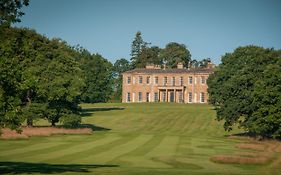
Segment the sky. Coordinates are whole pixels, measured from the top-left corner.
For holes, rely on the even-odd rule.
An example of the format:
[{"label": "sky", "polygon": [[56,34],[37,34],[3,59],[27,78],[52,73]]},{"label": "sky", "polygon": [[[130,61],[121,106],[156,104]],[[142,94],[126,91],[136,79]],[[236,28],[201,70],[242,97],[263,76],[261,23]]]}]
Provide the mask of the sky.
[{"label": "sky", "polygon": [[219,64],[221,58],[225,53],[233,52],[234,49],[240,46],[251,45],[256,45],[268,48],[281,49],[281,0],[30,0],[30,5],[22,9],[26,14],[21,18],[22,22],[14,25],[18,27],[26,27],[34,29],[38,32],[50,38],[60,38],[72,45],[80,45],[92,53],[98,53],[113,63],[118,59],[123,58],[130,59],[131,44],[137,31],[141,32],[144,41],[151,43],[151,46],[158,46],[162,48],[170,42],[175,42],[186,45],[187,49],[191,52],[192,59],[200,60],[204,58],[211,58],[214,63]]}]

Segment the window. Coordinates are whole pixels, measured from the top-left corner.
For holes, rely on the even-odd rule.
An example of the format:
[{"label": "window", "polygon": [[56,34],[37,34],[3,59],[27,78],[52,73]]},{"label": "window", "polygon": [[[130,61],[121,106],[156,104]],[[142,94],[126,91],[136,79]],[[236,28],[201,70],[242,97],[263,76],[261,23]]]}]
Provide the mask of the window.
[{"label": "window", "polygon": [[150,93],[148,91],[146,94],[146,102],[150,102]]},{"label": "window", "polygon": [[188,95],[188,100],[189,98],[188,102],[191,103],[192,103],[192,92],[189,92]]},{"label": "window", "polygon": [[154,94],[154,102],[158,102],[158,93],[156,91]]},{"label": "window", "polygon": [[139,76],[139,84],[142,84],[143,81],[142,76]]},{"label": "window", "polygon": [[193,82],[193,80],[191,76],[189,76],[189,84],[192,84]]},{"label": "window", "polygon": [[205,84],[206,82],[206,80],[204,76],[201,76],[201,84]]},{"label": "window", "polygon": [[131,76],[127,77],[127,84],[131,84],[131,77],[129,77]]},{"label": "window", "polygon": [[139,96],[137,97],[139,97],[138,101],[141,102],[142,102],[142,92],[139,92]]},{"label": "window", "polygon": [[181,92],[179,92],[179,102],[182,103],[183,101],[183,93]]},{"label": "window", "polygon": [[150,84],[150,76],[148,76],[146,80],[146,83],[149,84]]},{"label": "window", "polygon": [[164,92],[163,95],[163,100],[161,101],[166,102],[166,92]]},{"label": "window", "polygon": [[183,77],[180,77],[180,86],[183,86]]},{"label": "window", "polygon": [[158,84],[158,77],[155,77],[154,80],[155,80],[155,84]]},{"label": "window", "polygon": [[165,87],[167,84],[167,77],[164,77],[163,84]]},{"label": "window", "polygon": [[174,78],[176,77],[172,77],[172,85],[175,86],[176,79]]},{"label": "window", "polygon": [[127,102],[130,102],[131,100],[131,93],[129,91],[127,94]]},{"label": "window", "polygon": [[200,102],[203,103],[205,102],[205,93],[201,92],[200,95]]}]

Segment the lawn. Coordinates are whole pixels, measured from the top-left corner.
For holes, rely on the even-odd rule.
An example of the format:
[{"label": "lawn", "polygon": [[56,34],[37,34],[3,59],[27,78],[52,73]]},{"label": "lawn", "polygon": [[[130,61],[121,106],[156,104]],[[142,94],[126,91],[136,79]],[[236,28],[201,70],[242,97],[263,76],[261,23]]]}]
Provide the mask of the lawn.
[{"label": "lawn", "polygon": [[96,130],[90,135],[56,135],[48,137],[32,137],[28,139],[14,140],[0,140],[0,174],[80,174],[109,175],[132,175],[173,174],[177,175],[182,174],[194,175],[241,174],[281,174],[281,143],[276,141],[265,141],[261,142],[250,139],[233,136],[229,137],[230,134],[241,132],[237,129],[231,133],[223,131],[222,123],[215,121],[215,112],[210,105],[193,105],[164,103],[160,104],[154,103],[132,104],[109,103],[105,104],[83,104],[83,123],[91,125]]}]

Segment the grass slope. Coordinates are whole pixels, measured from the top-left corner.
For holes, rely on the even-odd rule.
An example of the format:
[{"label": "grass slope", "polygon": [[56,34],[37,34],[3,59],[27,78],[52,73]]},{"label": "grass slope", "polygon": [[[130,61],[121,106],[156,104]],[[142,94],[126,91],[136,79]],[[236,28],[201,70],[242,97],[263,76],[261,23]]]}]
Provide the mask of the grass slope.
[{"label": "grass slope", "polygon": [[[48,137],[32,137],[27,140],[0,140],[0,174],[96,174],[108,175],[121,174],[151,174],[177,174],[211,175],[218,174],[281,174],[281,147],[279,142],[270,141],[264,142],[257,142],[247,139],[229,138],[222,128],[222,124],[215,120],[215,113],[209,105],[196,105],[174,104],[165,103],[159,104],[155,103],[151,104],[146,103],[140,104],[117,104],[83,104],[84,114],[83,123],[88,124],[94,124],[97,131],[90,135],[59,135]],[[239,162],[242,157],[245,164],[230,163],[224,164],[219,162],[224,159],[225,155],[234,156]],[[260,164],[251,164],[251,158],[257,160],[260,158],[267,161]],[[209,161],[213,157],[218,157],[217,161]]]}]

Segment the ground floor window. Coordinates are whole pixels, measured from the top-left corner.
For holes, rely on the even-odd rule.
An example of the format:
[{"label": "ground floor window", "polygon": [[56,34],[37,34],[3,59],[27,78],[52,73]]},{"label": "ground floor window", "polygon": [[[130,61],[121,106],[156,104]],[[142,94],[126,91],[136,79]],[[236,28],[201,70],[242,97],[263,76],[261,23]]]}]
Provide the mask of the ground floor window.
[{"label": "ground floor window", "polygon": [[200,95],[200,99],[201,103],[204,103],[205,101],[205,93],[201,92]]},{"label": "ground floor window", "polygon": [[189,92],[188,95],[188,100],[189,98],[188,102],[191,103],[192,103],[192,92]]},{"label": "ground floor window", "polygon": [[139,97],[138,100],[140,102],[142,102],[142,92],[139,92],[138,97]]},{"label": "ground floor window", "polygon": [[179,95],[179,102],[182,103],[183,101],[183,94],[180,90]]},{"label": "ground floor window", "polygon": [[146,102],[150,102],[150,93],[147,92],[146,95]]},{"label": "ground floor window", "polygon": [[156,91],[154,94],[154,102],[158,102],[158,93]]},{"label": "ground floor window", "polygon": [[131,93],[129,91],[127,94],[127,102],[130,102],[131,100]]},{"label": "ground floor window", "polygon": [[163,100],[161,101],[166,102],[166,92],[163,92],[163,99],[162,97]]}]

